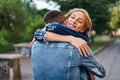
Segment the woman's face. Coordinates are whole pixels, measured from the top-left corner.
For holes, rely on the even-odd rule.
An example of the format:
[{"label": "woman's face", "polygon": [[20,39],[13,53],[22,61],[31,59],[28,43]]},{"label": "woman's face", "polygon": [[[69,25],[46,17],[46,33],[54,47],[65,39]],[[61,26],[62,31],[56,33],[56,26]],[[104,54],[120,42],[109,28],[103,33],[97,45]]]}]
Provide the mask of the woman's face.
[{"label": "woman's face", "polygon": [[67,26],[69,26],[74,30],[78,32],[84,32],[85,30],[85,22],[86,18],[83,12],[77,11],[74,12],[68,17],[67,22]]}]

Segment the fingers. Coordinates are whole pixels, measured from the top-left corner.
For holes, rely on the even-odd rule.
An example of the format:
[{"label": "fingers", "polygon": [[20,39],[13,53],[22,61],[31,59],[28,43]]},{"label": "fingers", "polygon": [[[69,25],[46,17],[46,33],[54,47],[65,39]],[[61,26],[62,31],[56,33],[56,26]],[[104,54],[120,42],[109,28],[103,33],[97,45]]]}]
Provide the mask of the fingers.
[{"label": "fingers", "polygon": [[90,47],[89,49],[88,45],[84,45],[86,46],[83,46],[84,50],[85,50],[87,55],[90,55]]},{"label": "fingers", "polygon": [[80,48],[78,48],[80,55],[83,56],[83,54]]},{"label": "fingers", "polygon": [[71,44],[77,48],[81,56],[86,56],[86,57],[90,54],[89,50],[90,50],[87,44],[88,43],[83,40],[79,38],[75,38],[75,39],[71,41]]},{"label": "fingers", "polygon": [[84,48],[82,47],[81,49],[82,53],[86,58],[87,56],[87,54]]},{"label": "fingers", "polygon": [[88,57],[90,55],[90,51],[88,50],[90,50],[88,46],[86,45],[79,47],[80,50],[79,51],[82,56],[85,55],[83,56]]}]

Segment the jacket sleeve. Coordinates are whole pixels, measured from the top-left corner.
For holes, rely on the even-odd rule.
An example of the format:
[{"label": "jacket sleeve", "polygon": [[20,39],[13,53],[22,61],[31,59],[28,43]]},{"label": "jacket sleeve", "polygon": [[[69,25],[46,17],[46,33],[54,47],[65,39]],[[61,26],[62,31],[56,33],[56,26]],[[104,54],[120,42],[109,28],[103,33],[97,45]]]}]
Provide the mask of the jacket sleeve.
[{"label": "jacket sleeve", "polygon": [[106,73],[105,69],[102,64],[99,64],[101,63],[97,60],[93,54],[91,54],[91,55],[87,57],[83,56],[81,56],[80,65],[85,67],[89,70],[95,75],[98,77],[103,78],[105,77]]},{"label": "jacket sleeve", "polygon": [[44,30],[37,30],[36,32],[35,30],[34,36],[35,40],[43,42],[47,42],[45,39],[46,35],[46,31]]},{"label": "jacket sleeve", "polygon": [[53,23],[54,24],[50,24],[46,26],[46,31],[47,31],[59,34],[66,35],[72,35],[76,37],[82,38],[83,39],[87,42],[89,42],[89,37],[84,33],[77,32],[74,30],[73,30],[67,26],[61,24],[57,24]]}]

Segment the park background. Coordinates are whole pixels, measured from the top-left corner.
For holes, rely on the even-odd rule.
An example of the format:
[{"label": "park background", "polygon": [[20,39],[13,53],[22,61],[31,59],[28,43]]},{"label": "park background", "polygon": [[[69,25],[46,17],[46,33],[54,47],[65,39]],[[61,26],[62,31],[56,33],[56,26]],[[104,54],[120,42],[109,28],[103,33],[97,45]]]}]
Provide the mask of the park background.
[{"label": "park background", "polygon": [[[73,8],[82,8],[86,9],[89,13],[92,19],[93,26],[92,27],[92,31],[90,35],[91,39],[91,42],[95,42],[94,37],[98,35],[108,35],[113,38],[113,32],[114,34],[119,30],[120,26],[120,0],[93,0],[95,1],[87,0],[0,0],[0,52],[5,52],[14,50],[14,44],[24,42],[29,42],[32,40],[33,36],[34,33],[36,29],[40,28],[40,29],[44,27],[43,16],[47,11],[55,9],[62,11],[64,14]],[[96,41],[102,41],[100,40],[96,39],[98,40]]]},{"label": "park background", "polygon": [[[42,29],[44,27],[43,16],[47,11],[52,10],[59,10],[63,12],[64,14],[68,12],[70,9],[77,8],[83,8],[87,10],[90,15],[91,16],[93,25],[92,28],[90,35],[89,35],[91,40],[89,44],[92,49],[95,52],[93,53],[97,53],[107,45],[111,43],[117,39],[118,38],[119,40],[120,32],[120,0],[93,0],[95,1],[87,0],[0,0],[0,54],[6,54],[9,56],[9,54],[13,54],[15,50],[15,45],[23,44],[23,47],[26,46],[26,42],[27,43],[30,43],[33,37],[34,32],[38,29]],[[21,73],[24,78],[22,79],[25,80],[32,80],[31,75],[32,75],[31,69],[31,63],[30,56],[28,56],[23,59],[23,57],[20,62],[21,62],[20,67],[21,65]],[[0,74],[1,73],[3,73],[1,69],[0,70]],[[1,68],[1,64],[0,63],[0,68]],[[29,76],[29,78],[25,77],[28,76]],[[5,75],[4,79],[6,77]],[[27,45],[27,46],[29,46],[28,44]],[[1,74],[0,75],[1,78]]]}]

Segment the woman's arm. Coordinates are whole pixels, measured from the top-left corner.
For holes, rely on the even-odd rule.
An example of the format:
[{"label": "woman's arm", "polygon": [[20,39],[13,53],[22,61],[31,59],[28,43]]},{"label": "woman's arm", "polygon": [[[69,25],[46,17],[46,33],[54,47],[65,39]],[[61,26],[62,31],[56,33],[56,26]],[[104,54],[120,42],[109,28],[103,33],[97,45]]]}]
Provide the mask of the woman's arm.
[{"label": "woman's arm", "polygon": [[34,34],[35,41],[36,40],[43,42],[48,42],[46,41],[50,42],[48,41],[54,41],[65,42],[69,42],[70,43],[78,49],[81,55],[88,56],[89,54],[89,48],[87,44],[87,42],[80,38],[75,37],[70,35],[62,35],[50,32],[45,32],[47,31],[38,30],[40,31],[36,31]]},{"label": "woman's arm", "polygon": [[69,27],[59,23],[51,23],[53,24],[49,24],[44,27],[46,27],[46,31],[51,32],[58,34],[65,35],[71,35],[76,37],[81,38],[87,42],[89,42],[89,38],[87,34],[78,32],[74,30]]},{"label": "woman's arm", "polygon": [[50,32],[46,32],[46,35],[45,40],[48,41],[56,41],[65,42],[69,42],[70,43],[78,49],[81,55],[88,56],[89,54],[89,48],[87,44],[87,42],[80,38],[75,37],[70,35],[63,35],[57,34]]}]

